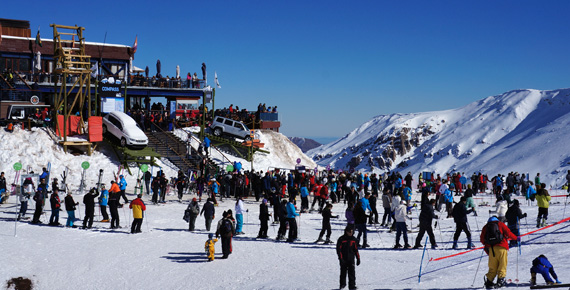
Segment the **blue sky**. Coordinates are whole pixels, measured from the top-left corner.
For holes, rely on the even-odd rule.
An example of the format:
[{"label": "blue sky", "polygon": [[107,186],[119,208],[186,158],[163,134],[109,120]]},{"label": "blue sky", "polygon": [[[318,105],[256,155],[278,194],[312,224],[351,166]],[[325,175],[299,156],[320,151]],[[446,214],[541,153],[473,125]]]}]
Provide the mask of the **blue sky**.
[{"label": "blue sky", "polygon": [[53,37],[48,24],[78,25],[86,28],[85,33],[87,41],[103,42],[106,33],[106,42],[132,45],[137,34],[139,45],[134,64],[143,68],[148,65],[154,74],[156,59],[161,59],[163,74],[175,75],[175,65],[180,65],[182,74],[200,72],[201,62],[207,63],[210,84],[216,70],[223,89],[217,89],[216,108],[232,104],[254,110],[260,102],[272,106],[277,105],[282,123],[281,132],[288,136],[309,137],[340,137],[375,116],[382,114],[419,112],[456,108],[488,96],[522,88],[553,89],[568,87],[570,60],[568,50],[570,46],[568,31],[570,1],[350,1],[160,1],[98,1],[98,10],[92,1],[75,8],[67,1],[9,1],[3,5],[2,18],[29,20],[33,36],[40,25],[42,38]]}]

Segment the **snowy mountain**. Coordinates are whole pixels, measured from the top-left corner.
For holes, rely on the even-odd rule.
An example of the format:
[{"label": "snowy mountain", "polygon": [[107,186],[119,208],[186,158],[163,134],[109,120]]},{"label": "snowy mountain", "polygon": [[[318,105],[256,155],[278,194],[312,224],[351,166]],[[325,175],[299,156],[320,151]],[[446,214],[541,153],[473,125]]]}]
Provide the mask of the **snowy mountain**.
[{"label": "snowy mountain", "polygon": [[410,171],[416,174],[422,171],[433,171],[440,173],[459,171],[469,174],[480,171],[489,174],[515,172],[530,173],[531,177],[541,172],[542,179],[552,186],[560,186],[565,183],[565,175],[570,166],[570,154],[567,149],[570,139],[567,128],[570,121],[570,89],[543,91],[529,89],[512,91],[496,96],[491,96],[457,109],[421,113],[380,115],[365,123],[339,140],[307,152],[321,166],[331,165],[332,168],[345,169],[353,168],[359,170],[380,172],[389,170]]},{"label": "snowy mountain", "polygon": [[312,139],[300,137],[288,137],[291,142],[292,142],[299,147],[302,151],[302,152],[306,152],[310,150],[318,147],[322,145],[322,144]]}]

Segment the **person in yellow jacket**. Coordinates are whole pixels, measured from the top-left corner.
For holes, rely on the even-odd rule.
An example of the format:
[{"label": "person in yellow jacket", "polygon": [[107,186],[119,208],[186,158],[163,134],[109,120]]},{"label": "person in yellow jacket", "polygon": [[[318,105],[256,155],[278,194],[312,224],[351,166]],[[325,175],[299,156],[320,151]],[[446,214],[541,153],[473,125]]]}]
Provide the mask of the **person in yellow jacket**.
[{"label": "person in yellow jacket", "polygon": [[133,212],[133,222],[131,228],[131,232],[132,234],[141,232],[141,227],[144,215],[144,211],[146,210],[146,207],[144,203],[141,198],[142,198],[142,194],[138,194],[136,199],[132,200],[129,206],[130,210],[131,208]]},{"label": "person in yellow jacket", "polygon": [[546,189],[546,184],[542,183],[535,197],[537,202],[538,207],[537,226],[537,228],[542,226],[543,228],[546,224],[546,221],[548,216],[548,212],[549,204],[551,197]]},{"label": "person in yellow jacket", "polygon": [[208,259],[208,261],[213,261],[215,257],[214,258],[215,250],[215,243],[219,240],[214,238],[213,237],[213,233],[211,233],[207,236],[210,238],[206,241],[205,246],[205,251],[207,255]]}]

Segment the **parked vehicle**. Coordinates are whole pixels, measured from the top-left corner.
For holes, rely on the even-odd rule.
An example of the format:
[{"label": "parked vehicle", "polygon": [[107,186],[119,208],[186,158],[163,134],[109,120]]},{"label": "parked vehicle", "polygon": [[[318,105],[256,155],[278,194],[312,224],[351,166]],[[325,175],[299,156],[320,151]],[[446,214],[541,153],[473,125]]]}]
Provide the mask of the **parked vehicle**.
[{"label": "parked vehicle", "polygon": [[128,146],[134,149],[140,149],[145,148],[148,144],[148,138],[135,121],[131,117],[124,113],[119,111],[113,111],[103,117],[103,134],[109,133],[118,139],[122,147]]},{"label": "parked vehicle", "polygon": [[241,122],[226,118],[217,116],[214,120],[210,126],[210,128],[215,136],[230,135],[230,136],[237,137],[246,141],[251,140],[250,131],[246,125]]}]

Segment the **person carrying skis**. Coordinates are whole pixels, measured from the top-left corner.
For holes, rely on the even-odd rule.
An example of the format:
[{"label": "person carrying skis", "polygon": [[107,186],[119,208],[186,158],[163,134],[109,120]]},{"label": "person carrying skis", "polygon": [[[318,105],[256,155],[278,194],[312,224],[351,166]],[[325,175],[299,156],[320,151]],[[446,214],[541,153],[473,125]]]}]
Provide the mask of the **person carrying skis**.
[{"label": "person carrying skis", "polygon": [[82,229],[91,229],[93,222],[95,210],[95,199],[97,196],[96,188],[92,188],[88,193],[84,195],[83,202],[85,205],[85,216],[83,220],[83,224]]},{"label": "person carrying skis", "polygon": [[131,228],[131,234],[140,233],[141,233],[141,228],[144,216],[144,211],[146,210],[146,206],[142,200],[142,194],[138,194],[136,199],[132,200],[129,206],[130,210],[131,208],[133,212],[133,220]]},{"label": "person carrying skis", "polygon": [[346,227],[344,231],[344,235],[339,238],[337,242],[336,249],[337,256],[339,260],[340,268],[340,289],[344,289],[346,286],[346,278],[348,274],[349,289],[356,289],[355,268],[355,257],[356,259],[356,265],[359,266],[361,261],[357,246],[358,240],[353,236],[354,232],[354,229],[350,227]]},{"label": "person carrying skis", "polygon": [[267,236],[268,226],[268,219],[269,221],[271,215],[268,211],[268,207],[267,203],[268,203],[267,199],[263,199],[261,204],[260,205],[260,211],[259,215],[260,225],[260,229],[257,238],[265,239],[269,236]]},{"label": "person carrying skis", "polygon": [[222,247],[222,251],[223,255],[220,259],[227,259],[232,252],[232,238],[235,232],[235,222],[232,216],[232,212],[231,209],[223,213],[223,217],[218,223],[216,233],[216,238],[221,237]]},{"label": "person carrying skis", "polygon": [[435,199],[431,199],[429,202],[422,207],[419,217],[419,232],[417,236],[414,248],[415,249],[422,247],[421,242],[425,233],[427,232],[431,245],[431,249],[436,249],[437,245],[433,231],[432,226],[432,220],[439,217],[434,213],[434,207],[436,202]]},{"label": "person carrying skis", "polygon": [[537,226],[537,228],[542,226],[542,227],[546,226],[546,221],[548,217],[548,213],[549,203],[551,199],[551,197],[546,189],[546,184],[542,183],[536,195],[536,199],[538,207]]},{"label": "person carrying skis", "polygon": [[186,210],[189,214],[189,231],[194,231],[195,227],[195,222],[197,218],[197,217],[200,213],[200,208],[198,202],[196,198],[193,198],[191,202],[189,204]]},{"label": "person carrying skis", "polygon": [[53,226],[58,226],[60,225],[59,220],[59,212],[61,207],[61,203],[57,189],[54,189],[52,195],[51,193],[50,199],[51,213],[49,223],[48,225]]},{"label": "person carrying skis", "polygon": [[[556,273],[555,274],[554,268],[545,255],[540,255],[532,261],[533,265],[530,270],[531,274],[531,278],[530,282],[531,286],[536,285],[536,274],[538,273],[542,275],[547,285],[561,284]],[[551,274],[555,281],[553,281],[550,276]]]},{"label": "person carrying skis", "polygon": [[[524,218],[528,215],[525,213],[523,214],[521,210],[519,205],[519,201],[516,199],[514,199],[512,204],[507,211],[505,216],[506,216],[508,227],[516,236],[520,236],[520,219]],[[511,247],[515,247],[519,244],[515,241],[511,240],[510,242],[509,240],[509,246]]]},{"label": "person carrying skis", "polygon": [[208,239],[205,243],[205,250],[209,262],[214,261],[215,257],[215,244],[218,240],[219,239],[215,239],[213,233],[209,233],[208,235]]},{"label": "person carrying skis", "polygon": [[101,222],[109,222],[109,217],[107,213],[107,208],[109,197],[109,193],[107,189],[106,191],[105,185],[101,185],[101,192],[99,198],[99,200],[100,210],[103,218],[102,218]]},{"label": "person carrying skis", "polygon": [[71,191],[68,191],[67,195],[64,200],[65,204],[65,206],[68,216],[66,223],[66,226],[69,227],[75,228],[78,226],[74,225],[75,217],[75,211],[76,207],[79,203],[74,201]]},{"label": "person carrying skis", "polygon": [[473,247],[470,230],[467,217],[467,214],[471,213],[472,210],[467,210],[466,205],[466,197],[462,196],[459,203],[454,206],[452,214],[456,227],[455,233],[453,239],[453,244],[452,248],[457,250],[458,239],[462,231],[466,234],[468,242],[467,249],[471,249]]},{"label": "person carrying skis", "polygon": [[[503,287],[506,283],[505,278],[507,273],[508,253],[509,245],[508,240],[516,240],[520,238],[513,234],[504,223],[500,222],[496,215],[488,219],[488,222],[482,229],[480,237],[480,242],[484,245],[484,249],[488,256],[488,267],[489,269],[485,277],[485,287],[488,289],[492,289],[496,287]],[[496,276],[497,278],[497,284],[493,282]]]},{"label": "person carrying skis", "polygon": [[338,215],[334,216],[332,214],[332,210],[333,206],[331,203],[327,203],[325,207],[322,212],[322,218],[323,216],[322,225],[322,229],[316,242],[314,243],[323,242],[322,238],[326,231],[326,240],[324,240],[324,244],[329,244],[333,242],[330,240],[331,232],[331,228],[330,221],[331,217],[334,218],[338,218]]}]

